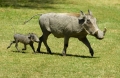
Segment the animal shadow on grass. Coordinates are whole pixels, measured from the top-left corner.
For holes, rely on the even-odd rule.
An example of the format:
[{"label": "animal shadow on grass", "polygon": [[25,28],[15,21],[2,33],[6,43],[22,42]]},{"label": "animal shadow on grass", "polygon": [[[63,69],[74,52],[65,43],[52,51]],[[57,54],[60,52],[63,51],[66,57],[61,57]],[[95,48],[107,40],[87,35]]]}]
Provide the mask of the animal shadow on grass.
[{"label": "animal shadow on grass", "polygon": [[[100,58],[98,57],[86,56],[82,55],[78,55],[70,54],[66,54],[66,56],[70,57],[74,57],[87,58]],[[32,53],[34,54],[38,53],[41,54],[54,55],[58,56],[62,56],[65,57],[61,54],[63,53],[60,53],[54,52],[50,54],[46,52],[41,51],[41,52]],[[25,54],[29,52],[19,51],[21,52],[17,51],[11,51],[17,53],[21,53]]]},{"label": "animal shadow on grass", "polygon": [[11,51],[17,53],[22,53],[26,54],[28,52],[20,51],[21,52],[17,51]]},{"label": "animal shadow on grass", "polygon": [[[67,54],[65,55],[70,57],[74,57],[87,58],[100,58],[98,57],[87,56],[81,55],[77,55],[71,54]],[[58,53],[54,52],[51,54],[50,54],[46,52],[40,51],[42,52],[38,52],[38,53],[43,54],[55,55],[60,56],[62,56],[65,57],[61,54],[63,53]]]}]

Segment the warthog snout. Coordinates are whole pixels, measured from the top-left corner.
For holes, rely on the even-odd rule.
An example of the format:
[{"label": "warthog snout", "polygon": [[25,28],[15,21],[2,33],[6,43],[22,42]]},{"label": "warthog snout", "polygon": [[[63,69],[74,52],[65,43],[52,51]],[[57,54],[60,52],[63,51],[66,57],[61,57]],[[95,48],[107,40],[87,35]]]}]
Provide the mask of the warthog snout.
[{"label": "warthog snout", "polygon": [[31,41],[39,43],[39,39],[34,33],[30,33],[30,37]]},{"label": "warthog snout", "polygon": [[99,30],[95,32],[94,36],[98,39],[101,39],[99,40],[103,39],[107,30],[108,29],[104,28],[104,31]]}]

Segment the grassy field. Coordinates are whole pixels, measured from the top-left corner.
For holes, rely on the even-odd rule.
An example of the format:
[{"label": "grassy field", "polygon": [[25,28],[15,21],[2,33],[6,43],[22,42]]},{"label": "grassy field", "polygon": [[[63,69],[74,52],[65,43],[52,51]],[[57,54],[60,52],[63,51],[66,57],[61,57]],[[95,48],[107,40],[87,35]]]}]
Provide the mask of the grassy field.
[{"label": "grassy field", "polygon": [[[0,78],[119,78],[120,76],[120,1],[118,0],[101,0],[97,1],[93,0],[61,0],[57,1],[53,0],[49,1],[50,0],[44,0],[44,2],[36,0],[33,0],[33,2],[28,2],[28,0],[24,0],[24,4],[23,2],[17,2],[17,1],[13,3],[5,1],[7,2],[0,2],[0,55]],[[89,58],[90,54],[87,47],[76,39],[72,38],[71,38],[69,44],[70,42],[67,52],[67,56],[65,57],[61,56],[61,52],[63,47],[63,39],[60,39],[56,38],[52,35],[49,36],[48,43],[53,53],[53,55],[47,54],[44,45],[42,45],[41,50],[43,53],[32,54],[32,49],[28,46],[26,51],[23,52],[25,53],[20,52],[16,52],[16,49],[13,44],[10,49],[6,49],[9,44],[12,39],[13,41],[13,35],[16,31],[18,33],[26,34],[30,32],[36,33],[39,36],[43,35],[42,34],[38,22],[39,17],[37,17],[33,19],[28,23],[24,25],[23,26],[23,22],[27,20],[32,16],[39,13],[58,12],[66,12],[79,13],[82,9],[86,14],[88,9],[92,11],[94,15],[97,19],[97,23],[100,29],[103,30],[105,26],[107,28],[107,32],[104,40],[97,40],[97,39],[91,36],[87,36],[91,44],[91,45],[95,52],[95,54],[93,58]],[[22,49],[23,45],[19,43],[19,48]],[[35,48],[37,48],[37,43],[35,43]],[[14,31],[15,28],[15,32]]]}]

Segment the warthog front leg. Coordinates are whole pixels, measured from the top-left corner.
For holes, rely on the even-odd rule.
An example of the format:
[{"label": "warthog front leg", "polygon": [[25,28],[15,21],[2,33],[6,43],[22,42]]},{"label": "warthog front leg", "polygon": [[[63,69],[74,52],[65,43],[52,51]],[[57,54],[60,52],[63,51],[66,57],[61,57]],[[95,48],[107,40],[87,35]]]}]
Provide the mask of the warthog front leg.
[{"label": "warthog front leg", "polygon": [[41,37],[39,39],[39,44],[38,45],[37,52],[40,52],[41,44],[43,40],[41,35]]},{"label": "warthog front leg", "polygon": [[18,41],[15,41],[16,45],[15,43],[15,46],[18,52],[20,52],[20,50],[18,48]]},{"label": "warthog front leg", "polygon": [[81,41],[89,48],[89,51],[92,57],[94,54],[94,52],[87,38],[86,37],[82,39],[78,39]]},{"label": "warthog front leg", "polygon": [[33,44],[34,43],[30,43],[30,45],[32,49],[34,52],[35,54],[35,50]]}]

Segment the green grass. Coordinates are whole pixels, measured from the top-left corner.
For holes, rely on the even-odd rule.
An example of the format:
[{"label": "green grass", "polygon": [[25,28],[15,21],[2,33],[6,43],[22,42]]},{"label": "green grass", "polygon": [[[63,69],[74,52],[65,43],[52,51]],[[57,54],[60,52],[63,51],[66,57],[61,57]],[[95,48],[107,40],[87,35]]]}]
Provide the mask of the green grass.
[{"label": "green grass", "polygon": [[[20,2],[8,4],[11,2],[6,2],[0,3],[1,7],[0,8],[0,78],[119,78],[120,76],[120,42],[120,4],[119,0],[104,0],[106,1],[101,0],[97,1],[93,0],[83,0],[85,1],[77,0],[78,1],[72,0],[65,0],[65,2],[62,0],[57,1],[53,0],[50,2],[49,0],[45,0],[45,2],[41,3],[35,2],[38,0],[34,0],[34,2],[28,2],[27,0],[23,0],[27,2],[27,3]],[[13,44],[10,49],[6,49],[6,48],[9,44],[11,40],[13,40],[14,29],[15,27],[15,32],[25,34],[31,32],[33,32],[40,36],[42,35],[42,33],[38,23],[38,18],[40,17],[37,17],[33,19],[28,23],[24,25],[23,26],[23,22],[27,20],[32,16],[39,13],[58,12],[66,12],[79,13],[82,9],[86,14],[88,9],[90,9],[91,10],[98,21],[97,22],[98,25],[101,30],[105,27],[107,28],[107,32],[105,38],[106,39],[100,40],[100,41],[95,38],[92,36],[88,36],[89,42],[90,40],[91,45],[95,52],[94,58],[89,58],[90,54],[87,47],[78,40],[74,38],[71,38],[69,44],[69,45],[66,58],[61,56],[61,52],[63,48],[63,39],[60,39],[56,38],[52,35],[49,36],[48,43],[51,49],[54,54],[53,55],[47,54],[46,53],[46,49],[42,43],[41,51],[45,52],[43,53],[32,54],[32,50],[28,45],[26,51],[23,51],[26,53],[16,52],[15,53],[16,49]],[[22,49],[23,45],[19,43],[19,48]],[[37,43],[35,43],[35,48],[37,48]]]}]

